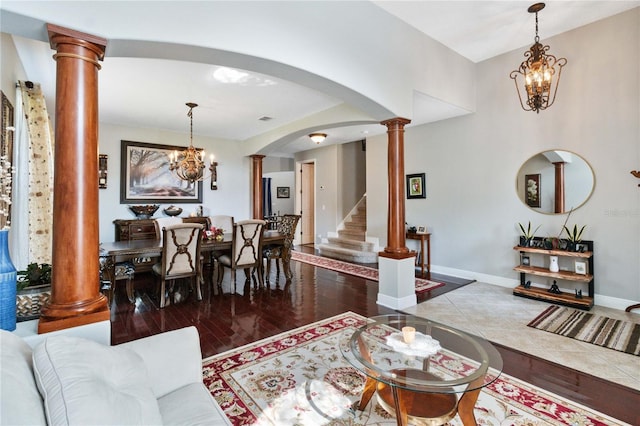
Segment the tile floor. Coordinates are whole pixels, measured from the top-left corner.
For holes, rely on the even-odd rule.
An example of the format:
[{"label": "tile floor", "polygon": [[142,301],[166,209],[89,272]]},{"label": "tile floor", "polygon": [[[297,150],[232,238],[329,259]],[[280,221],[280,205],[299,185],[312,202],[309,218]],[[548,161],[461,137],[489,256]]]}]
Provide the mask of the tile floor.
[{"label": "tile floor", "polygon": [[[549,306],[549,303],[513,296],[510,288],[475,282],[402,311],[450,325],[500,344],[612,381],[640,391],[640,357],[609,349],[528,327],[528,323]],[[613,318],[627,320],[640,323],[640,316],[637,312],[629,313],[619,310],[595,306],[589,311]]]}]

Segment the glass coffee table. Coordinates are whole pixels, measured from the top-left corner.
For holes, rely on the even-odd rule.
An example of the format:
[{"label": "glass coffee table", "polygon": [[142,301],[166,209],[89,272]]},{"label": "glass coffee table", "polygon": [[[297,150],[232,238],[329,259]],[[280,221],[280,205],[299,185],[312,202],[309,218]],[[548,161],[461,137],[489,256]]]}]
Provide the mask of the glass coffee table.
[{"label": "glass coffee table", "polygon": [[347,332],[341,345],[342,354],[351,365],[367,377],[362,395],[355,409],[364,410],[375,393],[378,402],[387,412],[396,416],[397,424],[441,425],[453,418],[457,413],[465,426],[477,424],[473,410],[481,389],[497,379],[502,370],[502,359],[498,351],[487,341],[479,337],[470,335],[454,328],[422,318],[403,314],[392,314],[369,318],[370,322],[353,332]]}]

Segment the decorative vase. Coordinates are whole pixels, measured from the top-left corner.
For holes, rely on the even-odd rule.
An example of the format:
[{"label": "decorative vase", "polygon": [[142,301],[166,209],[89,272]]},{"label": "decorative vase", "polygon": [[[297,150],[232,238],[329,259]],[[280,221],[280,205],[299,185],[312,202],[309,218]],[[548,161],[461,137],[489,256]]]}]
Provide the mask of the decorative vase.
[{"label": "decorative vase", "polygon": [[558,272],[559,270],[558,260],[558,256],[549,256],[550,265],[549,266],[549,271],[552,272]]},{"label": "decorative vase", "polygon": [[16,329],[16,290],[17,272],[11,260],[8,247],[8,230],[4,229],[0,231],[0,328],[5,330],[12,331]]}]

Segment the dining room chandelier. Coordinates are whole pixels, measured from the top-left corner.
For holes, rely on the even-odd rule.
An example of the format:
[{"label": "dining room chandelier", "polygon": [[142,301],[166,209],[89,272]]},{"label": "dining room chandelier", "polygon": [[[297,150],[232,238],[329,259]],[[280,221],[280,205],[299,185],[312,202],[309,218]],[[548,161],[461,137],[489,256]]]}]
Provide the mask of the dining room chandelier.
[{"label": "dining room chandelier", "polygon": [[[206,163],[205,165],[205,154],[204,150],[198,150],[193,147],[193,109],[199,105],[190,102],[185,104],[190,108],[187,114],[190,119],[190,143],[187,149],[179,153],[176,151],[169,155],[169,169],[180,179],[192,183],[202,181],[208,177],[205,174]],[[211,164],[208,171],[213,172],[214,166],[214,156],[211,154]]]},{"label": "dining room chandelier", "polygon": [[[518,68],[510,73],[510,78],[514,80],[521,106],[526,111],[533,111],[537,113],[549,107],[554,103],[561,75],[562,68],[568,63],[566,58],[557,59],[554,55],[548,54],[549,46],[539,43],[538,26],[538,12],[545,8],[545,3],[535,3],[528,8],[528,13],[535,13],[535,43],[524,53],[525,59]],[[524,85],[524,94],[519,88]]]}]

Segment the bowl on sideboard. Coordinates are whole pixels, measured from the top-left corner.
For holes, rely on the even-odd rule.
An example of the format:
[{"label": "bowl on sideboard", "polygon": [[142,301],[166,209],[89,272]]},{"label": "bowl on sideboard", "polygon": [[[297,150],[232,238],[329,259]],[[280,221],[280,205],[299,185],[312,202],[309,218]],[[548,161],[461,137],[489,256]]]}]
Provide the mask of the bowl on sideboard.
[{"label": "bowl on sideboard", "polygon": [[129,208],[136,216],[139,219],[148,219],[152,217],[154,213],[159,209],[159,205],[130,205]]}]

